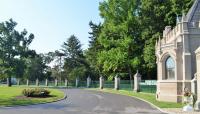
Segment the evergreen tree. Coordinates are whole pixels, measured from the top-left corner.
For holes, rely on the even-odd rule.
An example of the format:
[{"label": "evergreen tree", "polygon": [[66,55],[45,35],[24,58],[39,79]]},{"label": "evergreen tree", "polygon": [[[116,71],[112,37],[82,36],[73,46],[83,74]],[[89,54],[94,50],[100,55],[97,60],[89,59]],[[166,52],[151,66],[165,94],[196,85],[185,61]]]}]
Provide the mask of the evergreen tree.
[{"label": "evergreen tree", "polygon": [[66,77],[70,80],[74,80],[76,78],[84,78],[86,72],[85,68],[86,70],[85,63],[85,59],[83,55],[83,50],[82,52],[80,41],[73,35],[71,36],[67,39],[67,40],[62,46],[62,50],[65,55],[64,70],[64,71],[68,76]]},{"label": "evergreen tree", "polygon": [[98,25],[92,22],[92,21],[89,23],[90,29],[91,27],[91,32],[89,32],[90,38],[89,36],[90,40],[89,43],[89,47],[86,51],[86,53],[85,51],[87,61],[90,66],[88,67],[89,69],[88,68],[89,73],[92,78],[96,79],[98,78],[98,74],[99,74],[103,71],[100,69],[103,69],[99,66],[97,66],[97,56],[96,56],[101,49],[103,47],[99,44],[98,40],[97,40],[101,31],[101,24],[99,23]]}]

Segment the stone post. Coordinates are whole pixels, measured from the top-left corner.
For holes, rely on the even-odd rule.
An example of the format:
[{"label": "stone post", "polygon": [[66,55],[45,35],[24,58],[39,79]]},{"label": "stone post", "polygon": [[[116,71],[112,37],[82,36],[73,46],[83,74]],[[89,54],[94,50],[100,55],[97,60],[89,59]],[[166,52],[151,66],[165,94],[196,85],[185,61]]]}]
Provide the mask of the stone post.
[{"label": "stone post", "polygon": [[27,79],[27,86],[29,86],[29,79]]},{"label": "stone post", "polygon": [[74,86],[78,87],[79,85],[79,80],[80,79],[76,78],[76,85]]},{"label": "stone post", "polygon": [[141,76],[138,71],[137,72],[134,76],[134,91],[139,92],[140,92],[140,88]]},{"label": "stone post", "polygon": [[102,75],[99,79],[100,89],[103,89],[104,87],[104,79]]},{"label": "stone post", "polygon": [[91,84],[91,78],[89,77],[87,77],[87,88],[89,88]]},{"label": "stone post", "polygon": [[20,84],[20,79],[18,77],[17,82],[18,87]]},{"label": "stone post", "polygon": [[115,77],[115,89],[118,90],[119,90],[120,86],[120,78],[117,74]]},{"label": "stone post", "polygon": [[58,86],[58,81],[59,80],[55,79],[55,86]]},{"label": "stone post", "polygon": [[69,80],[65,79],[65,87],[69,86],[68,85],[68,81]]},{"label": "stone post", "polygon": [[45,86],[48,86],[48,79],[46,79],[45,82]]},{"label": "stone post", "polygon": [[195,51],[196,55],[196,64],[197,66],[196,67],[197,71],[196,69],[197,73],[196,71],[197,81],[197,100],[195,109],[198,110],[200,110],[200,47]]},{"label": "stone post", "polygon": [[39,86],[39,81],[37,77],[36,82],[36,86]]}]

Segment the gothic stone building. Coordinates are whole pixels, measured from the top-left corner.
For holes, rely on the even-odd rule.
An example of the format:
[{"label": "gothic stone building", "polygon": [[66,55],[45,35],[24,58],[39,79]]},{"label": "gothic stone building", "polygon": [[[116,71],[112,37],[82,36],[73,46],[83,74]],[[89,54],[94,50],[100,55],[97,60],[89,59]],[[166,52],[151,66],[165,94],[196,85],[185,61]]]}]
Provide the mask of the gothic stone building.
[{"label": "gothic stone building", "polygon": [[194,77],[194,75],[196,72],[196,58],[195,51],[200,45],[200,0],[195,0],[195,1],[192,7],[189,11],[187,15],[183,14],[181,18],[177,19],[177,24],[172,30],[171,26],[166,26],[164,31],[163,32],[163,38],[158,41],[156,45],[157,68],[158,73],[157,74],[158,78],[157,87],[157,94],[156,96],[158,100],[163,101],[182,102],[184,90],[186,88],[191,89],[191,81]]}]

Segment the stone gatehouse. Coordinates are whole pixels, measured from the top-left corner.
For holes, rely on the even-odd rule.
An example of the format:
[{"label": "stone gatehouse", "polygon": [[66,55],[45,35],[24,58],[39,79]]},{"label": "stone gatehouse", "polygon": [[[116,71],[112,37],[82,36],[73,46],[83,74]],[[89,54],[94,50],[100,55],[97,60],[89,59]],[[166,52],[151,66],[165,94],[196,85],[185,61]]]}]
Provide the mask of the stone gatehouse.
[{"label": "stone gatehouse", "polygon": [[185,87],[186,88],[191,89],[191,81],[194,77],[194,74],[197,72],[196,67],[197,64],[195,51],[199,46],[200,48],[200,0],[195,0],[194,4],[193,5],[187,14],[183,14],[181,18],[177,18],[177,25],[173,28],[170,26],[166,26],[164,31],[163,32],[163,37],[158,39],[159,40],[156,45],[157,68],[157,76],[158,80],[157,87],[157,99],[163,101],[182,102],[183,95]]}]

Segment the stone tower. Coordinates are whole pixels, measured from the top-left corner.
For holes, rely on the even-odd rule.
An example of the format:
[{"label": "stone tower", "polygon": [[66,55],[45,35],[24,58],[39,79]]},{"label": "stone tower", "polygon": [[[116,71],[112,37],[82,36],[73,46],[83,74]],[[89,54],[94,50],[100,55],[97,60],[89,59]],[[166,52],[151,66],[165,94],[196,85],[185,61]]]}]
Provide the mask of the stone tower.
[{"label": "stone tower", "polygon": [[156,45],[157,68],[157,76],[158,80],[157,87],[157,99],[161,101],[182,102],[183,95],[185,87],[186,88],[191,89],[191,80],[193,79],[194,75],[196,72],[196,58],[195,51],[200,45],[200,0],[195,0],[194,4],[193,5],[186,16],[184,13],[181,18],[177,19],[177,25],[173,28],[170,26],[166,26],[164,31],[163,32],[163,38],[158,41]]}]

